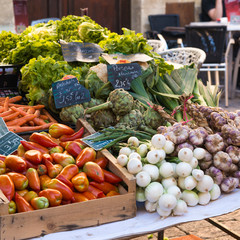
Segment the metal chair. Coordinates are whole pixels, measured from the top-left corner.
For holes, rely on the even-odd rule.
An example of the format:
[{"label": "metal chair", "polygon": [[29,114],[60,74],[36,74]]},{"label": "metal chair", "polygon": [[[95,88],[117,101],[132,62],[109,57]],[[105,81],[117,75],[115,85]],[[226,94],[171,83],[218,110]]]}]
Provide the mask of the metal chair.
[{"label": "metal chair", "polygon": [[[215,81],[216,85],[221,86],[224,88],[225,96],[225,106],[228,107],[229,84],[228,77],[228,69],[229,55],[230,49],[235,40],[231,39],[229,40],[226,47],[226,25],[221,25],[215,26],[217,25],[207,26],[196,26],[189,25],[185,26],[186,40],[186,47],[196,47],[202,49],[206,54],[206,58],[205,62],[201,65],[200,71],[208,72],[208,80],[211,84],[211,72],[215,72]],[[219,74],[220,70],[224,72],[224,84],[220,85],[219,78]]]},{"label": "metal chair", "polygon": [[206,58],[206,55],[204,51],[198,48],[189,47],[186,47],[182,48],[174,48],[164,51],[160,52],[159,55],[167,61],[167,62],[175,64],[188,65],[194,64],[196,68],[200,69],[202,65]]}]

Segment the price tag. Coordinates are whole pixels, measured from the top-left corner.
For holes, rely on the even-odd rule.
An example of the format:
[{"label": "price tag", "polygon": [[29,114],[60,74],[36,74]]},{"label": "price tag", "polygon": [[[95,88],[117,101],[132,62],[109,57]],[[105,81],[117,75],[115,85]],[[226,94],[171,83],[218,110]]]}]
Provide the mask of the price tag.
[{"label": "price tag", "polygon": [[70,62],[78,61],[83,62],[99,62],[99,57],[100,55],[103,51],[99,45],[92,43],[85,43],[73,42],[69,42],[69,43],[62,40],[60,40],[61,47],[63,55],[65,61]]},{"label": "price tag", "polygon": [[90,147],[97,151],[101,150],[108,144],[114,140],[115,139],[101,141],[95,142],[91,140],[88,139],[92,139],[101,135],[103,134],[99,132],[97,132],[95,133],[90,135],[86,137],[81,139],[82,141]]},{"label": "price tag", "polygon": [[55,104],[56,108],[61,108],[73,105],[79,104],[85,102],[89,102],[91,99],[91,97],[88,89],[87,89],[78,82],[77,78],[70,78],[72,79],[63,80],[52,83],[52,90]]},{"label": "price tag", "polygon": [[142,74],[140,65],[137,63],[128,63],[126,64],[112,64],[107,66],[108,74],[108,79],[112,84],[115,89],[120,88],[122,88],[129,91],[132,80],[133,80]]},{"label": "price tag", "polygon": [[16,151],[19,145],[21,140],[25,140],[16,134],[8,130],[8,129],[3,119],[1,117],[0,119],[0,154],[7,156],[7,155],[11,154]]}]

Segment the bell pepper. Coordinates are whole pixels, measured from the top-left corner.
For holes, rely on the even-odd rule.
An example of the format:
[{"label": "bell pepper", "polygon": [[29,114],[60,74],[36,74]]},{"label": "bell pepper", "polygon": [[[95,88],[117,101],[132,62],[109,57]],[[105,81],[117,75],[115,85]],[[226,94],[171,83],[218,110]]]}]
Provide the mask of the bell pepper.
[{"label": "bell pepper", "polygon": [[26,193],[23,197],[26,201],[30,203],[33,198],[38,197],[38,194],[34,191],[30,191]]},{"label": "bell pepper", "polygon": [[113,173],[104,169],[103,168],[104,177],[105,181],[110,182],[108,183],[116,184],[122,181],[122,179]]},{"label": "bell pepper", "polygon": [[60,171],[59,166],[57,166],[49,161],[47,159],[45,162],[45,165],[47,169],[47,173],[50,178],[54,178],[59,174],[61,170]]},{"label": "bell pepper", "polygon": [[74,201],[73,192],[68,186],[59,180],[57,179],[51,179],[50,181],[46,183],[46,188],[51,189],[55,189],[61,192],[63,197],[63,200],[69,201],[67,200]]},{"label": "bell pepper", "polygon": [[47,160],[51,162],[53,162],[53,159],[51,155],[47,153],[46,153],[42,155],[42,163],[45,164],[45,160]]},{"label": "bell pepper", "polygon": [[28,179],[30,189],[35,190],[33,191],[39,192],[40,190],[40,180],[37,170],[33,168],[29,168],[26,173],[26,176]]},{"label": "bell pepper", "polygon": [[42,164],[39,164],[37,170],[37,171],[39,175],[39,176],[44,175],[48,174],[47,173],[47,169],[46,165]]},{"label": "bell pepper", "polygon": [[83,167],[83,171],[87,174],[86,175],[95,181],[100,183],[103,182],[104,182],[104,175],[103,170],[97,163],[93,162],[86,162]]},{"label": "bell pepper", "polygon": [[16,191],[19,195],[24,196],[28,191],[28,189],[24,189],[22,190],[18,190]]},{"label": "bell pepper", "polygon": [[96,157],[96,152],[93,148],[87,147],[83,149],[77,157],[76,160],[76,165],[80,168],[82,168],[86,162],[90,161],[94,161]]},{"label": "bell pepper", "polygon": [[20,141],[23,146],[25,150],[39,150],[42,154],[47,153],[50,151],[46,148],[37,143],[28,141],[20,140],[22,141]]},{"label": "bell pepper", "polygon": [[6,166],[3,160],[0,160],[0,175],[6,173]]},{"label": "bell pepper", "polygon": [[5,160],[6,156],[1,154],[0,155],[0,160],[3,161]]},{"label": "bell pepper", "polygon": [[74,192],[73,194],[74,196],[75,201],[73,202],[79,202],[88,201],[89,199],[81,193]]},{"label": "bell pepper", "polygon": [[16,203],[12,200],[11,200],[8,205],[8,213],[11,214],[12,214],[16,213]]},{"label": "bell pepper", "polygon": [[116,191],[111,191],[105,195],[108,197],[111,196],[120,195],[120,193]]},{"label": "bell pepper", "polygon": [[43,197],[36,197],[32,199],[30,203],[31,205],[35,210],[47,208],[49,207],[49,202],[47,198],[42,196]]},{"label": "bell pepper", "polygon": [[63,153],[55,153],[51,154],[51,155],[54,161],[55,162],[62,165],[64,167],[70,164],[74,164],[75,163],[75,159],[70,155]]},{"label": "bell pepper", "polygon": [[15,189],[18,190],[23,190],[27,188],[28,186],[28,180],[26,176],[20,173],[14,172],[10,172],[6,174],[11,178],[11,179],[14,184]]},{"label": "bell pepper", "polygon": [[105,169],[108,164],[109,160],[108,159],[104,157],[100,157],[100,158],[95,159],[95,161],[100,167],[104,169],[104,167]]},{"label": "bell pepper", "polygon": [[78,165],[72,164],[68,164],[70,165],[65,166],[56,178],[61,175],[62,176],[69,180],[71,180],[74,176],[78,174],[79,170],[77,166]]},{"label": "bell pepper", "polygon": [[14,195],[15,189],[14,184],[10,177],[8,175],[4,174],[5,175],[0,175],[0,191],[1,189],[3,193],[9,201],[11,201]]},{"label": "bell pepper", "polygon": [[39,197],[46,197],[48,199],[50,207],[59,206],[61,204],[62,198],[62,193],[59,191],[55,189],[46,189],[39,192]]},{"label": "bell pepper", "polygon": [[50,148],[58,146],[58,144],[52,139],[46,135],[41,133],[40,133],[35,132],[31,134],[29,138],[30,141],[33,142],[40,144],[42,146],[47,147],[45,148]]},{"label": "bell pepper", "polygon": [[88,191],[84,191],[86,192],[81,193],[90,200],[97,199],[97,197],[92,193]]},{"label": "bell pepper", "polygon": [[47,175],[42,175],[38,178],[40,178],[40,185],[41,189],[46,189],[47,187],[48,181],[49,183],[52,179]]},{"label": "bell pepper", "polygon": [[66,134],[61,136],[59,139],[61,142],[72,141],[78,139],[80,139],[83,135],[84,131],[84,127],[81,127],[78,131],[70,135],[66,135]]},{"label": "bell pepper", "polygon": [[57,179],[65,184],[73,191],[74,191],[74,186],[72,182],[64,177],[63,175],[59,175],[55,178]]},{"label": "bell pepper", "polygon": [[53,142],[57,143],[58,146],[60,142],[60,140],[56,138],[54,138],[47,132],[43,132],[45,131],[39,133],[46,135],[49,139],[50,138]]},{"label": "bell pepper", "polygon": [[91,185],[90,184],[87,191],[91,192],[96,198],[101,198],[105,197],[105,194],[103,193],[104,192],[95,187]]},{"label": "bell pepper", "polygon": [[38,150],[27,150],[24,155],[24,157],[26,160],[31,162],[32,163],[37,165],[41,163],[42,161],[42,153]]},{"label": "bell pepper", "polygon": [[77,191],[82,192],[87,191],[89,184],[89,182],[87,176],[85,172],[81,172],[79,173],[72,178],[71,181],[73,183],[74,187]]},{"label": "bell pepper", "polygon": [[23,212],[33,211],[34,210],[32,206],[21,196],[16,192],[15,195],[15,202],[17,207],[17,211],[18,213]]},{"label": "bell pepper", "polygon": [[56,153],[63,153],[64,150],[62,146],[58,146],[54,147],[49,150],[49,154]]},{"label": "bell pepper", "polygon": [[49,128],[49,133],[52,137],[56,138],[60,138],[63,135],[69,135],[74,134],[75,131],[70,127],[64,124],[57,123],[53,123]]},{"label": "bell pepper", "polygon": [[25,161],[27,165],[27,169],[30,168],[32,168],[37,169],[38,167],[38,165],[34,164],[31,162],[25,159]]},{"label": "bell pepper", "polygon": [[4,162],[6,166],[6,167],[13,171],[17,172],[21,172],[20,173],[26,170],[27,168],[27,164],[23,158],[16,155],[10,155],[6,156],[6,157]]},{"label": "bell pepper", "polygon": [[81,144],[73,141],[70,141],[66,144],[65,149],[66,151],[74,157],[77,157],[79,154],[84,148]]},{"label": "bell pepper", "polygon": [[72,201],[70,200],[62,200],[61,205],[65,205],[70,204],[74,202],[75,202],[74,196]]},{"label": "bell pepper", "polygon": [[118,188],[114,185],[110,183],[106,182],[99,183],[97,182],[91,181],[90,184],[91,185],[97,188],[102,191],[103,191],[104,194],[108,194],[110,191],[114,191],[118,192]]},{"label": "bell pepper", "polygon": [[17,155],[21,157],[23,157],[25,153],[25,150],[22,144],[19,144],[18,148],[17,149]]}]

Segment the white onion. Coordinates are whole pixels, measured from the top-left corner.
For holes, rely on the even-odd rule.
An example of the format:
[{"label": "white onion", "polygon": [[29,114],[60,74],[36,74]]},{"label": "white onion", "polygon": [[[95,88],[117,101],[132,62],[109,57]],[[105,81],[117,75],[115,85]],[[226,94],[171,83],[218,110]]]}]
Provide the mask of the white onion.
[{"label": "white onion", "polygon": [[161,181],[162,184],[165,189],[166,189],[172,186],[176,186],[177,184],[177,182],[175,178],[173,177],[169,177],[167,178],[163,178]]},{"label": "white onion", "polygon": [[220,185],[218,185],[215,183],[214,182],[213,188],[210,190],[211,200],[215,200],[219,198],[221,194],[221,190],[219,186]]},{"label": "white onion", "polygon": [[191,165],[192,169],[194,169],[198,166],[198,162],[197,158],[193,157],[191,161],[188,163]]},{"label": "white onion", "polygon": [[203,159],[205,157],[206,151],[204,148],[198,148],[200,147],[196,148],[195,148],[193,152],[194,157],[198,159],[199,160]]},{"label": "white onion", "polygon": [[148,148],[146,144],[141,144],[137,149],[137,153],[139,153],[141,157],[145,157],[148,151]]},{"label": "white onion", "polygon": [[188,212],[187,206],[186,202],[180,199],[177,201],[177,203],[174,209],[173,210],[173,215],[179,216],[183,215],[183,214]]},{"label": "white onion", "polygon": [[165,218],[169,216],[170,214],[171,216],[172,210],[168,210],[166,211],[162,209],[158,206],[157,207],[157,213],[161,216],[159,217]]},{"label": "white onion", "polygon": [[181,162],[177,164],[176,168],[176,172],[178,176],[182,177],[186,177],[190,175],[192,171],[192,168],[190,164],[186,162]]},{"label": "white onion", "polygon": [[173,185],[168,188],[167,189],[167,193],[174,195],[178,200],[181,196],[182,194],[182,193],[179,187],[175,185]]},{"label": "white onion", "polygon": [[163,178],[167,178],[173,176],[174,172],[173,166],[170,164],[172,163],[166,162],[162,164],[161,165],[159,169],[160,174]]},{"label": "white onion", "polygon": [[188,190],[184,190],[182,193],[182,197],[181,198],[185,201],[188,206],[196,206],[198,204],[199,198],[197,194],[198,193],[193,192],[195,191]]},{"label": "white onion", "polygon": [[141,202],[145,202],[146,200],[145,191],[146,190],[142,188],[137,186],[136,189],[136,201]]},{"label": "white onion", "polygon": [[158,163],[160,161],[160,157],[157,150],[152,150],[148,152],[146,158],[149,163],[154,164]]},{"label": "white onion", "polygon": [[183,177],[178,177],[177,184],[183,191],[185,189],[185,185],[184,184],[185,178]]},{"label": "white onion", "polygon": [[174,151],[175,147],[174,143],[172,141],[168,140],[166,140],[166,142],[163,148],[163,150],[167,153],[165,154],[170,154]]},{"label": "white onion", "polygon": [[145,164],[142,169],[144,171],[148,172],[151,178],[151,181],[157,181],[155,180],[159,179],[159,170],[157,166],[155,165],[149,164]]},{"label": "white onion", "polygon": [[213,177],[211,177],[208,175],[204,175],[201,181],[198,181],[196,188],[199,192],[207,192],[211,190],[214,184],[214,182],[212,178]]},{"label": "white onion", "polygon": [[209,192],[199,192],[198,194],[199,200],[199,204],[202,205],[207,205],[210,201],[211,200],[211,196]]},{"label": "white onion", "polygon": [[196,186],[197,185],[197,181],[194,177],[190,175],[191,176],[187,176],[184,180],[184,183],[185,189],[189,190],[193,190]]},{"label": "white onion", "polygon": [[155,202],[158,201],[158,200],[163,193],[163,187],[161,183],[157,182],[151,182],[145,189],[145,196],[147,200],[151,202]]},{"label": "white onion", "polygon": [[129,160],[127,164],[127,168],[128,172],[132,174],[136,174],[142,170],[142,163],[139,159],[135,158],[133,158]]},{"label": "white onion", "polygon": [[137,137],[133,136],[131,137],[129,137],[127,142],[129,142],[127,143],[131,146],[138,147],[139,145],[139,141]]},{"label": "white onion", "polygon": [[181,161],[186,162],[190,162],[193,156],[193,151],[189,148],[184,147],[186,148],[181,148],[178,153],[178,157]]},{"label": "white onion", "polygon": [[151,178],[148,172],[142,171],[138,173],[137,172],[136,179],[136,184],[141,187],[145,187],[151,182]]},{"label": "white onion", "polygon": [[162,149],[158,149],[157,152],[159,156],[159,161],[163,161],[164,160],[166,156],[166,152]]},{"label": "white onion", "polygon": [[157,203],[159,202],[149,202],[147,199],[145,202],[145,207],[146,211],[151,212],[155,212],[157,208]]},{"label": "white onion", "polygon": [[129,160],[133,158],[137,158],[137,159],[141,160],[141,158],[140,154],[139,154],[136,152],[132,152],[129,156]]},{"label": "white onion", "polygon": [[151,140],[151,143],[153,147],[159,149],[163,148],[164,144],[165,146],[166,140],[166,139],[164,135],[160,134],[157,134],[153,135],[153,136]]},{"label": "white onion", "polygon": [[119,156],[121,154],[123,154],[127,156],[129,156],[132,152],[132,150],[128,147],[122,147],[119,152]]},{"label": "white onion", "polygon": [[204,175],[204,174],[203,170],[199,169],[193,169],[192,172],[192,176],[198,181],[202,180],[202,179]]},{"label": "white onion", "polygon": [[117,157],[117,163],[122,166],[126,166],[128,161],[128,159],[127,155],[121,154]]},{"label": "white onion", "polygon": [[175,196],[171,194],[167,193],[165,193],[159,198],[158,202],[158,206],[165,211],[171,210],[176,206],[177,202],[177,200]]}]

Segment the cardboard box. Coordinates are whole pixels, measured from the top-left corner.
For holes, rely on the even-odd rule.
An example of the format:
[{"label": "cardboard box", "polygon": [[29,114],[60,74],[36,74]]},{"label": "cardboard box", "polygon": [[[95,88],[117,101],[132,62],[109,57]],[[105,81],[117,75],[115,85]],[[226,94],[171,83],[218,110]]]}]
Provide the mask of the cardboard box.
[{"label": "cardboard box", "polygon": [[[124,184],[119,185],[120,195],[114,196],[78,203],[74,203],[66,205],[28,212],[25,213],[7,214],[7,210],[8,202],[2,192],[0,192],[0,227],[1,231],[0,235],[0,239],[9,239],[7,240],[16,239],[14,240],[38,237],[51,233],[65,231],[69,231],[86,227],[97,226],[106,223],[128,219],[136,216],[136,184],[134,176],[128,173],[127,170],[118,165],[116,160],[109,151],[104,150],[97,153],[109,159],[109,169],[123,179]],[[95,132],[93,128],[84,120],[78,120],[77,128],[84,126],[87,131],[87,135]]]}]

